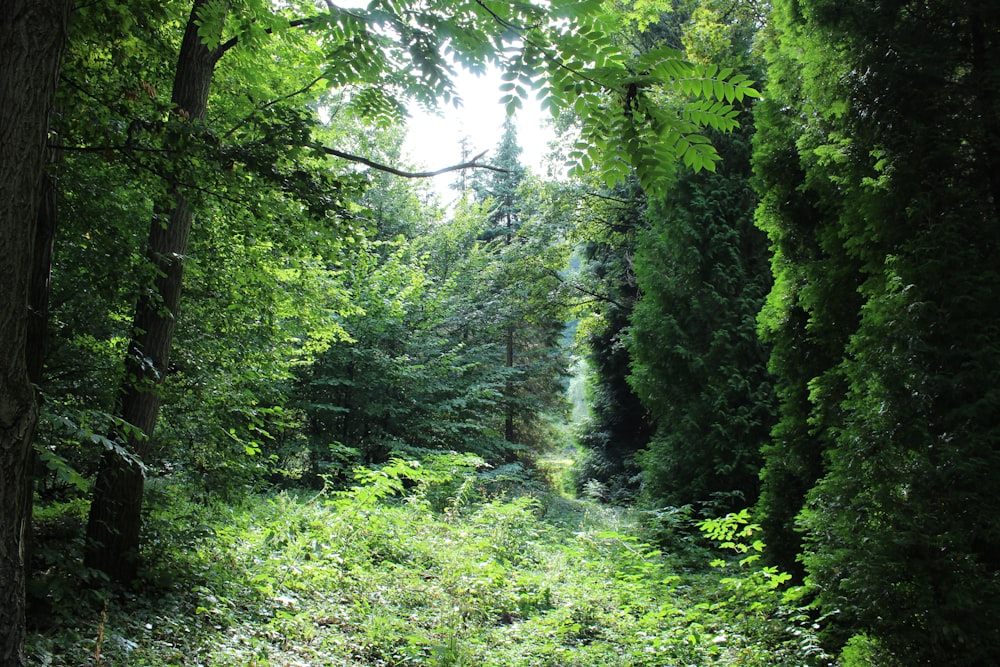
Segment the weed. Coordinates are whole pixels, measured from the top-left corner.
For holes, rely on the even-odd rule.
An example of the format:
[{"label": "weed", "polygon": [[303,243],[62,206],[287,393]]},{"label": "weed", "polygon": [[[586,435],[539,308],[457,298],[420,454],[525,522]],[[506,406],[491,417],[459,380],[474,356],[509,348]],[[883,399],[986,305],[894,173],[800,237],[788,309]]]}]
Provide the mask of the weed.
[{"label": "weed", "polygon": [[136,594],[115,598],[102,615],[95,644],[93,626],[67,612],[50,627],[31,636],[29,646],[36,664],[63,665],[288,665],[486,667],[599,667],[679,664],[756,666],[825,664],[807,614],[782,591],[783,578],[755,561],[762,548],[747,514],[734,515],[702,525],[734,557],[717,559],[718,567],[699,571],[677,570],[672,555],[639,538],[638,513],[559,496],[515,495],[511,486],[491,493],[473,458],[453,457],[421,461],[396,460],[377,470],[357,470],[353,487],[343,492],[273,493],[237,505],[193,503],[181,489],[161,489],[149,515],[148,564]]}]

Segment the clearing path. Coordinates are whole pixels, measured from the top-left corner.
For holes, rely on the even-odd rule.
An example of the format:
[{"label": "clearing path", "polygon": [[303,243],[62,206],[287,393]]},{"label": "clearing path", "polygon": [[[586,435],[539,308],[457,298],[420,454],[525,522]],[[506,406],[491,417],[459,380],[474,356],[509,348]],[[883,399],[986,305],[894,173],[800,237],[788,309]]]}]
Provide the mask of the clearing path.
[{"label": "clearing path", "polygon": [[674,559],[635,538],[635,527],[626,511],[554,496],[491,496],[475,476],[453,477],[421,473],[418,464],[397,462],[381,471],[369,471],[350,492],[309,497],[282,493],[254,499],[239,507],[202,507],[179,501],[151,517],[152,548],[162,551],[145,576],[146,593],[110,601],[103,616],[82,620],[74,647],[60,646],[67,633],[33,636],[31,647],[40,664],[298,666],[399,667],[412,665],[498,667],[540,666],[573,667],[696,665],[783,665],[830,664],[817,649],[807,625],[783,609],[770,572],[747,564],[685,573]]}]

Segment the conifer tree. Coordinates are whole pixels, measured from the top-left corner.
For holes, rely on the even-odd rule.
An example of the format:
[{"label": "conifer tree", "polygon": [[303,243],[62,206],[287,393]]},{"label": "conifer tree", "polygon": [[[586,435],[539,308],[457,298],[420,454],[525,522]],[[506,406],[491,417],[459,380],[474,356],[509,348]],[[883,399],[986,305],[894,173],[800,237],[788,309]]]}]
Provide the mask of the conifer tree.
[{"label": "conifer tree", "polygon": [[505,389],[503,434],[508,443],[524,446],[543,444],[544,416],[563,411],[561,378],[566,369],[559,343],[564,317],[563,306],[551,296],[561,285],[554,272],[563,265],[566,248],[560,234],[565,222],[559,193],[529,177],[519,158],[522,151],[512,117],[505,120],[492,164],[495,168],[475,188],[480,203],[489,206],[487,226],[479,236],[494,257],[491,268],[482,274],[487,292],[483,297],[494,304],[495,331],[505,352],[504,365],[507,369],[507,384]]},{"label": "conifer tree", "polygon": [[588,315],[581,323],[580,337],[585,348],[589,374],[590,416],[583,424],[577,440],[585,453],[576,476],[581,489],[591,480],[598,482],[606,489],[605,499],[617,502],[632,501],[640,490],[641,475],[636,456],[647,445],[652,434],[652,425],[646,409],[628,381],[632,357],[624,343],[638,292],[633,263],[637,238],[646,208],[646,198],[636,181],[631,180],[624,184],[586,198],[585,218],[581,220],[581,232],[589,239],[582,247],[584,266],[581,273],[582,295]]},{"label": "conifer tree", "polygon": [[821,49],[822,35],[810,36],[794,22],[794,3],[775,4],[763,41],[768,65],[768,93],[756,108],[754,169],[760,201],[756,216],[758,225],[768,234],[771,244],[774,285],[760,316],[760,334],[771,347],[769,367],[775,378],[779,415],[764,454],[759,514],[770,556],[783,570],[801,575],[801,536],[795,524],[809,490],[823,474],[824,451],[831,446],[840,415],[837,407],[846,390],[840,366],[845,345],[856,328],[858,316],[859,263],[848,255],[838,219],[846,210],[835,179],[844,166],[815,149],[825,143],[835,117],[844,104],[843,92],[833,89],[828,80],[805,76],[806,64],[794,57],[800,41],[813,39],[812,48]]},{"label": "conifer tree", "polygon": [[473,176],[474,188],[477,200],[482,203],[488,199],[492,200],[492,209],[489,214],[491,228],[484,231],[483,239],[488,241],[498,236],[504,236],[509,240],[521,225],[521,207],[517,190],[525,178],[526,170],[520,161],[520,156],[523,150],[518,141],[516,128],[513,117],[507,117],[504,121],[500,140],[496,148],[491,164],[499,170],[483,173],[478,173]]},{"label": "conifer tree", "polygon": [[665,200],[656,201],[649,212],[650,226],[642,232],[635,258],[637,282],[642,294],[633,312],[627,342],[633,357],[629,381],[656,423],[656,432],[641,460],[646,500],[657,505],[712,504],[711,512],[729,512],[755,503],[759,492],[760,450],[767,439],[772,420],[773,387],[766,369],[766,353],[756,334],[756,317],[769,285],[766,240],[753,225],[753,197],[749,184],[749,129],[717,142],[725,164],[715,174],[683,175]]},{"label": "conifer tree", "polygon": [[[656,434],[641,458],[646,499],[657,505],[683,505],[713,501],[710,512],[729,512],[757,502],[760,450],[767,439],[773,412],[772,384],[765,367],[766,353],[756,334],[756,319],[770,282],[766,237],[752,225],[756,199],[750,185],[750,143],[754,119],[748,109],[737,132],[713,138],[723,160],[717,173],[681,173],[665,195],[654,200],[647,215],[648,224],[640,234],[635,260],[637,282],[641,294],[632,315],[628,346],[633,358],[629,380],[656,423]],[[755,29],[751,2],[724,17],[711,2],[699,2],[684,25],[682,37],[690,57],[710,59],[718,64],[738,64],[744,68]]]},{"label": "conifer tree", "polygon": [[1000,235],[1000,106],[1000,7],[978,2],[912,4],[861,0],[838,4],[806,0],[775,3],[769,94],[756,157],[764,193],[759,220],[774,242],[776,284],[763,320],[776,346],[772,365],[781,377],[782,419],[768,457],[764,508],[787,529],[799,497],[781,490],[783,475],[792,478],[796,495],[817,477],[797,518],[806,543],[802,559],[823,611],[830,613],[840,641],[852,634],[868,636],[869,661],[884,665],[983,665],[1000,660],[1000,498],[991,475],[1000,463],[1000,397],[994,385],[1000,369],[1000,350],[994,341],[1000,322],[993,300],[1000,286],[994,258]]}]

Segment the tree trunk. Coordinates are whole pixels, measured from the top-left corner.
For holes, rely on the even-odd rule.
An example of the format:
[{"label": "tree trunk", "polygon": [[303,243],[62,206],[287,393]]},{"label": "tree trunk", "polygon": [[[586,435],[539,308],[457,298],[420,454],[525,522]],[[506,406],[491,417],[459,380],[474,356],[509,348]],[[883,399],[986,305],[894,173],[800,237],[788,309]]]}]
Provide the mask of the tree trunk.
[{"label": "tree trunk", "polygon": [[[514,420],[515,416],[513,371],[515,359],[514,344],[514,326],[512,323],[507,326],[505,334],[505,365],[511,372],[507,380],[505,388],[506,399],[504,433],[505,440],[509,443],[515,443],[515,435]],[[507,230],[504,239],[504,246],[510,246],[515,231],[514,220],[511,214],[513,197],[506,197],[504,223]]]},{"label": "tree trunk", "polygon": [[[160,405],[159,387],[167,371],[181,291],[184,259],[193,220],[193,210],[176,179],[168,177],[167,190],[170,198],[159,206],[150,226],[147,253],[148,259],[156,266],[158,275],[152,293],[146,292],[137,303],[130,343],[125,361],[126,374],[121,393],[121,418],[129,427],[119,433],[119,439],[133,458],[129,461],[113,450],[105,452],[101,460],[88,521],[86,565],[104,571],[112,580],[123,582],[131,581],[137,573],[144,477],[141,462],[147,459]],[[196,121],[204,118],[215,65],[222,53],[220,49],[209,50],[198,36],[195,21],[199,9],[208,0],[195,0],[182,43],[176,68],[172,99],[181,117]]]},{"label": "tree trunk", "polygon": [[[506,384],[506,402],[504,435],[507,442],[512,443],[515,441],[514,423],[514,385],[512,377],[509,377]],[[505,366],[512,371],[514,367],[514,327],[510,324],[507,328],[505,338],[506,353],[505,360]]]},{"label": "tree trunk", "polygon": [[27,334],[26,361],[29,378],[36,385],[41,383],[43,368],[45,359],[50,289],[50,281],[54,239],[57,225],[57,192],[55,184],[48,174],[43,173],[41,186],[39,191],[32,265],[28,303],[29,319]]},{"label": "tree trunk", "polygon": [[70,0],[6,0],[0,12],[0,286],[0,470],[0,653],[0,667],[13,667],[25,664],[24,641],[25,529],[31,508],[28,462],[37,415],[35,395],[29,376],[27,353],[29,322],[28,302],[31,290],[34,249],[49,113],[52,105],[61,56],[66,40]]},{"label": "tree trunk", "polygon": [[[29,381],[36,387],[41,385],[46,351],[51,269],[54,240],[57,222],[57,190],[51,177],[44,173],[39,197],[28,302],[28,313],[29,317],[25,355]],[[44,467],[36,451],[29,449],[26,493],[30,502],[34,497],[36,481],[44,471]],[[31,511],[26,518],[23,547],[26,579],[30,579],[32,572],[33,534]]]}]

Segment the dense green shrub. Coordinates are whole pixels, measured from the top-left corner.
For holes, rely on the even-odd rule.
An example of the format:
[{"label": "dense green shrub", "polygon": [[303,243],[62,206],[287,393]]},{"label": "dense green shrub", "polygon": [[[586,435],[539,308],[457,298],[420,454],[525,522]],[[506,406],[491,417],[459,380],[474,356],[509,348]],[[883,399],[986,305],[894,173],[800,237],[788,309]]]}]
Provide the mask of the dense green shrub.
[{"label": "dense green shrub", "polygon": [[[481,665],[490,667],[659,665],[674,664],[761,666],[827,664],[814,645],[814,629],[779,590],[783,576],[754,562],[761,546],[745,512],[704,524],[706,529],[733,557],[718,552],[717,567],[685,572],[676,557],[634,536],[634,517],[621,509],[549,495],[513,495],[509,486],[496,492],[481,459],[445,454],[420,461],[396,459],[381,467],[358,469],[350,489],[248,496],[240,504],[195,501],[180,487],[157,485],[148,505],[146,565],[133,592],[80,603],[79,579],[28,641],[35,665],[268,665],[301,663],[338,666]],[[80,508],[62,507],[38,518],[45,523],[80,514]]]}]

